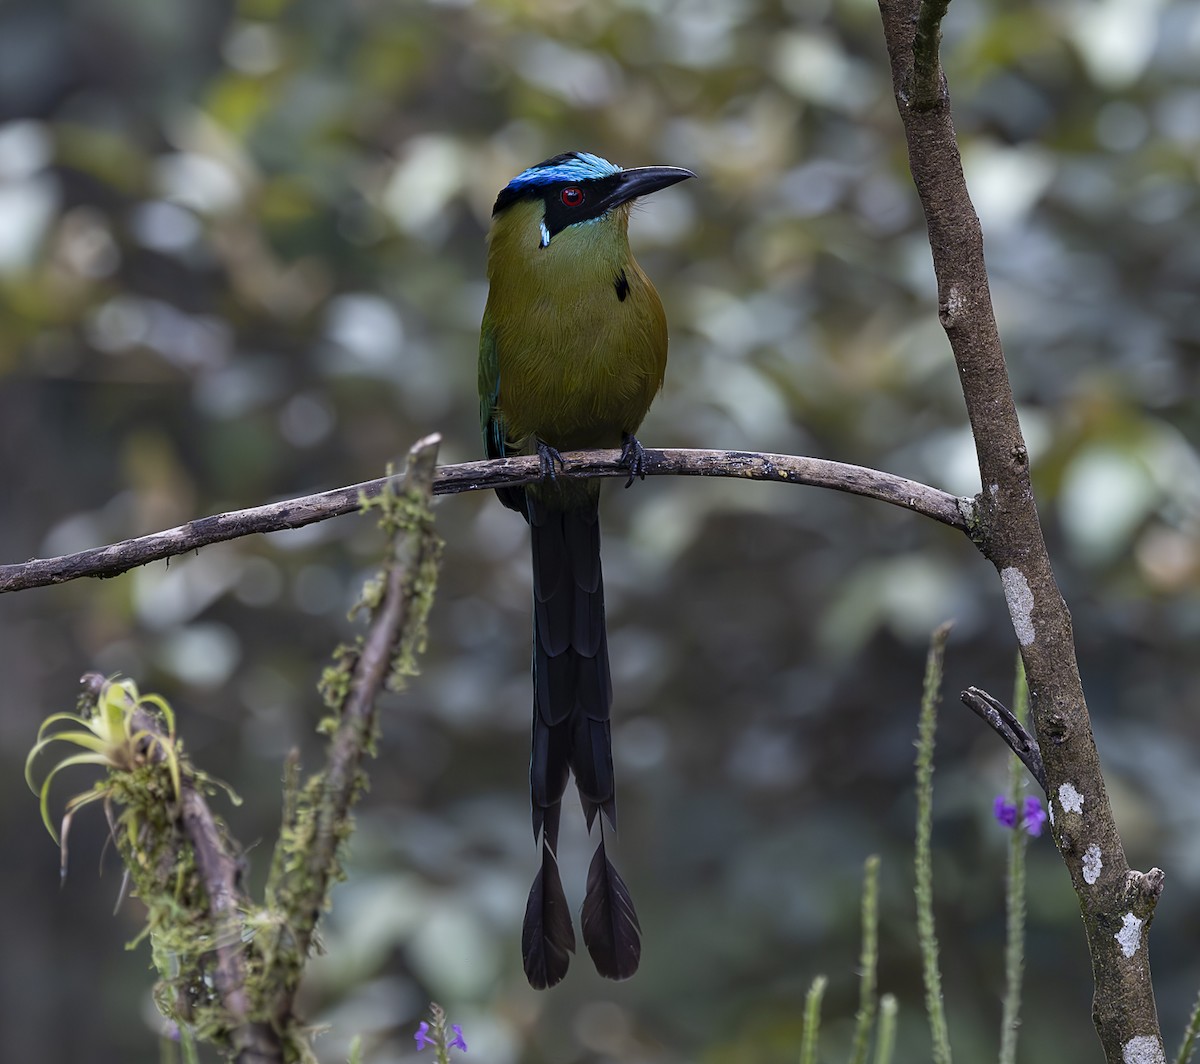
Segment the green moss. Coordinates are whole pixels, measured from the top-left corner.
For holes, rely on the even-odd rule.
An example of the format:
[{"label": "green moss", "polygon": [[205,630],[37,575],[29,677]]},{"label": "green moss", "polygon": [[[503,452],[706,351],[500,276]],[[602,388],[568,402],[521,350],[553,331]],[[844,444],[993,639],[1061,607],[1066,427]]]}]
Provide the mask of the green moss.
[{"label": "green moss", "polygon": [[426,500],[412,491],[398,499],[396,516],[400,526],[417,545],[410,564],[406,567],[404,593],[410,612],[393,655],[388,681],[390,690],[397,691],[404,689],[408,677],[419,674],[418,657],[426,651],[428,632],[428,617],[434,603],[444,543],[433,529],[433,516]]},{"label": "green moss", "polygon": [[331,663],[323,670],[317,686],[325,705],[331,712],[318,723],[318,733],[330,736],[337,728],[344,703],[350,691],[354,673],[362,648],[362,640],[360,636],[353,644],[339,644],[334,650]]},{"label": "green moss", "polygon": [[[124,809],[114,823],[113,839],[129,874],[132,890],[146,910],[144,931],[127,945],[133,949],[148,937],[152,961],[159,977],[152,994],[163,1016],[189,1028],[197,1040],[224,1046],[232,1024],[211,980],[211,959],[218,935],[210,913],[206,892],[196,865],[194,851],[182,831],[173,796],[172,778],[166,763],[156,763],[128,772],[111,771],[111,801]],[[185,776],[191,767],[181,762]]]}]

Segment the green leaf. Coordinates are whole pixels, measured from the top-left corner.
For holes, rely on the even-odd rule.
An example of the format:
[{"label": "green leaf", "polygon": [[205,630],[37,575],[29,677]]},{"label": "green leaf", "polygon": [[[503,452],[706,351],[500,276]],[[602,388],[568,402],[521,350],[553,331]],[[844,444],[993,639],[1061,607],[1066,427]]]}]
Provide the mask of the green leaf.
[{"label": "green leaf", "polygon": [[96,764],[103,767],[108,765],[107,759],[95,754],[78,754],[67,758],[57,763],[44,780],[40,790],[40,800],[39,804],[43,822],[54,841],[58,843],[60,838],[51,821],[48,808],[49,792],[52,781],[60,771],[68,767],[79,764]]},{"label": "green leaf", "polygon": [[160,711],[166,724],[169,735],[174,739],[176,722],[174,713],[168,702],[162,696],[152,693],[141,696],[138,700],[139,705],[151,705]]}]

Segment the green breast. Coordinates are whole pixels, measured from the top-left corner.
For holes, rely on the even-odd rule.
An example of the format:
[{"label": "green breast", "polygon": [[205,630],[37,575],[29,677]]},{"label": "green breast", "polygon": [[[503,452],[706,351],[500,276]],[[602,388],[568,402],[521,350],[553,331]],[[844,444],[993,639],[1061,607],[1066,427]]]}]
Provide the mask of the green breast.
[{"label": "green breast", "polygon": [[489,419],[508,441],[507,451],[532,452],[537,438],[561,450],[620,446],[624,434],[636,432],[663,380],[667,354],[667,327],[659,296],[630,254],[625,230],[626,216],[618,212],[595,223],[571,227],[555,235],[548,247],[540,248],[540,210],[515,208],[494,223],[489,250],[489,294],[481,342],[480,393],[485,430]]}]

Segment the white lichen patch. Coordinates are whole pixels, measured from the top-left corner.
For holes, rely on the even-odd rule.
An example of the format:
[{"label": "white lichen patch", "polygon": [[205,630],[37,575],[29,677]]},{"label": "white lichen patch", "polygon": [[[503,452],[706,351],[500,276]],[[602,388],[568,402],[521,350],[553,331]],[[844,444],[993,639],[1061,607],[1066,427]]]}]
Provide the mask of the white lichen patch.
[{"label": "white lichen patch", "polygon": [[1127,913],[1123,918],[1123,925],[1121,930],[1114,935],[1126,958],[1131,958],[1140,944],[1143,921],[1131,913]]},{"label": "white lichen patch", "polygon": [[957,318],[966,305],[966,302],[960,289],[956,286],[952,285],[949,289],[945,305],[945,312],[946,316],[953,320]]},{"label": "white lichen patch", "polygon": [[1123,1058],[1124,1064],[1166,1064],[1166,1056],[1160,1039],[1154,1036],[1141,1035],[1133,1038],[1123,1046]]},{"label": "white lichen patch", "polygon": [[1034,600],[1033,595],[1026,578],[1020,570],[1014,567],[1007,567],[1001,573],[1002,584],[1008,608],[1019,643],[1024,647],[1033,643],[1035,639],[1035,631],[1032,619]]},{"label": "white lichen patch", "polygon": [[1102,869],[1102,856],[1099,844],[1093,843],[1087,847],[1082,860],[1082,872],[1085,882],[1090,885],[1095,883],[1099,879]]},{"label": "white lichen patch", "polygon": [[1059,802],[1065,812],[1082,813],[1084,801],[1083,795],[1069,782],[1061,785],[1058,792]]}]

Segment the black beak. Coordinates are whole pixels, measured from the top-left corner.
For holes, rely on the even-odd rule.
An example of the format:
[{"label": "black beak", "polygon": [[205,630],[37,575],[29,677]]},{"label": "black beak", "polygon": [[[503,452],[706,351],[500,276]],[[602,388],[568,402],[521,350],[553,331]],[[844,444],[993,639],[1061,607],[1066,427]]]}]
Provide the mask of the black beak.
[{"label": "black beak", "polygon": [[650,166],[625,170],[620,173],[614,188],[603,199],[602,203],[593,203],[593,209],[607,210],[634,199],[666,188],[697,175],[687,169],[668,166]]}]

